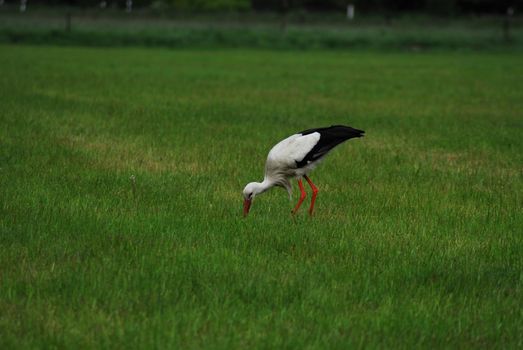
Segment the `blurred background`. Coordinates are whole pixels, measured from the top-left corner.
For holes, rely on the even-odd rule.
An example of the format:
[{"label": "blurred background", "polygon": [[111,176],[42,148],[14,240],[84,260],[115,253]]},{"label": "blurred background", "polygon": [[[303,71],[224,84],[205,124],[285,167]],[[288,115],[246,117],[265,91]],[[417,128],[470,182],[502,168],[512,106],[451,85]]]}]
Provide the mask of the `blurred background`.
[{"label": "blurred background", "polygon": [[0,0],[0,42],[16,43],[111,46],[138,45],[168,47],[250,47],[273,48],[367,48],[420,50],[433,48],[454,49],[511,49],[523,47],[521,11],[523,7],[523,0],[193,0],[17,0]]}]

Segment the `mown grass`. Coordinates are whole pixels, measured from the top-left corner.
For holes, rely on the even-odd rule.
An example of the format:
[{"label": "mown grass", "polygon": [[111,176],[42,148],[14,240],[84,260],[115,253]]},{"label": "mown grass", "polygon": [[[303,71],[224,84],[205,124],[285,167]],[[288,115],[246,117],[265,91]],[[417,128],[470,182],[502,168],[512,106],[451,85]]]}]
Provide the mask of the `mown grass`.
[{"label": "mown grass", "polygon": [[[243,348],[452,347],[514,348],[523,346],[522,202],[523,170],[521,54],[396,54],[229,50],[185,51],[1,46],[0,51],[1,118],[0,139],[0,348],[68,347],[109,348]],[[320,189],[315,218],[308,218],[305,209],[293,220],[289,214],[293,204],[278,188],[255,199],[250,217],[241,219],[241,190],[248,181],[261,180],[266,153],[275,142],[298,130],[337,123],[347,124],[367,131],[366,137],[340,146],[311,176]]]}]

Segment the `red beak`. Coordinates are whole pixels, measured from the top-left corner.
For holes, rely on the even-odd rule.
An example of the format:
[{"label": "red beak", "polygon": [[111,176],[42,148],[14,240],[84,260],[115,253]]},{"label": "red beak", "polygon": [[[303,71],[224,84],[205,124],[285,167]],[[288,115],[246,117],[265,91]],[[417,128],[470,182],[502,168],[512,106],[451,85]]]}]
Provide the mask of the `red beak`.
[{"label": "red beak", "polygon": [[245,218],[248,214],[251,206],[252,200],[250,199],[244,199],[243,214]]}]

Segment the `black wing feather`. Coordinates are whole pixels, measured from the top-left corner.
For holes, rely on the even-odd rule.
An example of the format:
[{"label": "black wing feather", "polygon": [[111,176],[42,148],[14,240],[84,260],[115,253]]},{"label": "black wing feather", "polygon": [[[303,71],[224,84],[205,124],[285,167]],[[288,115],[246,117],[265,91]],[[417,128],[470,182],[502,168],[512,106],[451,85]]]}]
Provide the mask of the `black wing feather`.
[{"label": "black wing feather", "polygon": [[319,159],[325,155],[336,146],[349,139],[364,136],[364,131],[347,126],[339,125],[334,125],[329,127],[310,129],[300,132],[299,134],[305,135],[317,132],[320,134],[320,138],[318,142],[302,160],[296,163],[299,168]]}]

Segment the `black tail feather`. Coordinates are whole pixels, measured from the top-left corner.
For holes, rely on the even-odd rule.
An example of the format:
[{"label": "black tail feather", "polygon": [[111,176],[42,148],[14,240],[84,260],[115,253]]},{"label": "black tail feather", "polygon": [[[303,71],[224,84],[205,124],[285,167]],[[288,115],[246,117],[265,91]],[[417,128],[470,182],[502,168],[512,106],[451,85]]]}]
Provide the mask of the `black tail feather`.
[{"label": "black tail feather", "polygon": [[304,135],[310,134],[316,132],[320,133],[322,135],[329,136],[335,139],[342,138],[340,139],[346,140],[351,138],[360,137],[364,137],[365,131],[353,128],[349,126],[339,125],[333,125],[328,127],[309,129],[298,133]]},{"label": "black tail feather", "polygon": [[349,139],[352,138],[359,137],[363,137],[365,133],[365,131],[353,128],[349,126],[339,125],[333,125],[330,127],[324,129],[330,129],[328,130],[337,133],[346,134],[344,135],[350,136]]},{"label": "black tail feather", "polygon": [[332,149],[343,142],[352,138],[364,137],[365,131],[342,125],[334,125],[329,127],[310,129],[300,132],[303,135],[311,134],[317,132],[320,134],[320,138],[318,142],[302,160],[296,162],[298,167],[302,167],[309,163],[321,158],[327,154]]}]

